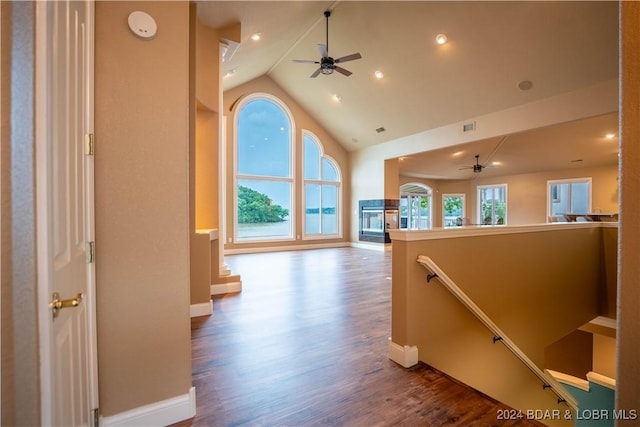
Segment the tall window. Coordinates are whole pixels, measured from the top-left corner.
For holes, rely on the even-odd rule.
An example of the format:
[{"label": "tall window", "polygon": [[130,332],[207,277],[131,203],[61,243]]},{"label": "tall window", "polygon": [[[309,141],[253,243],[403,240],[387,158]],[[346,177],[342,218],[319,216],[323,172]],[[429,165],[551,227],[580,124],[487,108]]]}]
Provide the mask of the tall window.
[{"label": "tall window", "polygon": [[293,239],[292,221],[292,189],[293,185],[292,158],[292,143],[293,127],[291,115],[277,99],[265,94],[250,97],[238,110],[236,127],[236,211],[235,236],[237,241],[248,240],[264,240]]},{"label": "tall window", "polygon": [[500,185],[478,186],[478,218],[480,223],[486,225],[501,225],[507,223],[507,184],[502,184]]},{"label": "tall window", "polygon": [[405,229],[430,229],[432,226],[432,189],[422,184],[414,184],[411,183],[400,186],[400,228]]},{"label": "tall window", "polygon": [[463,221],[465,216],[465,194],[443,194],[442,198],[443,220],[443,227],[454,227],[463,225]]},{"label": "tall window", "polygon": [[548,207],[549,217],[552,217],[563,214],[578,214],[582,213],[586,214],[591,212],[591,178],[579,178],[581,179],[561,180],[556,180],[548,181]]},{"label": "tall window", "polygon": [[303,138],[304,150],[304,200],[305,216],[304,223],[305,237],[338,236],[340,232],[339,220],[340,216],[339,201],[341,180],[339,170],[335,162],[323,154],[322,146],[318,139],[308,132],[304,132]]}]

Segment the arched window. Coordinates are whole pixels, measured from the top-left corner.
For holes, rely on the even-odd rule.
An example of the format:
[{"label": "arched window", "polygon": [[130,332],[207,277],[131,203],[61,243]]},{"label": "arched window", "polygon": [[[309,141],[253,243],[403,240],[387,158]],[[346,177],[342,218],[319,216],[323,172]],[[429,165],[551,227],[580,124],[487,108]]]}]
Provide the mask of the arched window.
[{"label": "arched window", "polygon": [[309,132],[303,132],[304,182],[304,232],[305,238],[330,237],[339,237],[341,233],[340,220],[340,202],[341,178],[339,169],[335,161],[323,153],[323,148],[317,137]]},{"label": "arched window", "polygon": [[235,209],[235,241],[262,240],[285,240],[293,238],[293,169],[292,164],[294,127],[290,112],[278,99],[267,94],[255,94],[243,100],[237,111],[236,118]]}]

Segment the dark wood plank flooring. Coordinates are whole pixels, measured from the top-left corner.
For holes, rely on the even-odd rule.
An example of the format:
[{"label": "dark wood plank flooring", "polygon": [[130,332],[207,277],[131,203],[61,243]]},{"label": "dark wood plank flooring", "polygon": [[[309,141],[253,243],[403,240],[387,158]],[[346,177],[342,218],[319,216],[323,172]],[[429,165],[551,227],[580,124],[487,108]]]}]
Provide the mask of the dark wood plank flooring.
[{"label": "dark wood plank flooring", "polygon": [[532,426],[541,424],[525,421],[499,421],[497,411],[507,407],[423,364],[406,370],[388,359],[387,352],[390,331],[391,291],[391,254],[355,248],[331,249],[228,256],[226,260],[235,274],[241,274],[244,292],[214,299],[214,315],[192,320],[193,383],[196,388],[197,414],[194,419],[182,422],[175,426],[512,426]]}]

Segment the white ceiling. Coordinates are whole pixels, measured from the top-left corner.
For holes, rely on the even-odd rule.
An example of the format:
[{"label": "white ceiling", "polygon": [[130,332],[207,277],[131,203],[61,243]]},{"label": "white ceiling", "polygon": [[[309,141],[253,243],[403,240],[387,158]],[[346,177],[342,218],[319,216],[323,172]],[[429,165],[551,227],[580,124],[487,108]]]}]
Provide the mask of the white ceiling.
[{"label": "white ceiling", "polygon": [[[198,1],[198,18],[206,24],[218,29],[238,21],[242,24],[242,42],[231,58],[223,64],[225,72],[235,72],[222,80],[225,91],[265,74],[269,76],[302,106],[348,150],[352,151],[420,132],[614,79],[618,77],[618,3],[614,1],[499,1],[495,2],[429,1],[282,1]],[[465,154],[451,159],[452,153],[462,149],[440,150],[402,160],[401,171],[408,175],[454,178],[469,177],[470,171],[458,171],[459,167],[473,164],[475,154],[480,154],[481,163],[491,160],[504,162],[501,167],[481,172],[506,174],[512,169],[517,173],[555,167],[617,161],[617,140],[602,142],[604,133],[617,132],[617,115],[612,115],[507,137],[501,145],[501,138],[478,142],[465,148]],[[359,51],[363,59],[340,64],[354,73],[348,78],[338,73],[309,78],[318,65],[293,63],[293,59],[320,60],[316,45],[325,42],[325,19],[322,12],[332,10],[329,22],[329,55],[336,58]],[[450,42],[441,46],[434,41],[437,33],[446,33]],[[534,85],[527,91],[518,90],[518,82],[529,79]],[[378,69],[386,76],[379,81],[373,74]],[[255,43],[249,36],[259,32],[262,38]],[[586,149],[606,147],[606,154]],[[552,146],[556,163],[546,154]],[[341,103],[333,100],[334,93],[341,96]],[[376,133],[378,127],[385,127],[385,132]],[[580,158],[582,163],[569,163]]]}]

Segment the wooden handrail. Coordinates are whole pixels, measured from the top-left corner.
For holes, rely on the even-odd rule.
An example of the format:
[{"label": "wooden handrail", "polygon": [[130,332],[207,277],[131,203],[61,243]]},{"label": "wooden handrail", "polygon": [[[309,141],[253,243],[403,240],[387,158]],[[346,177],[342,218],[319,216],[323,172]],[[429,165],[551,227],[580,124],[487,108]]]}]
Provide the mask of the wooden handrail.
[{"label": "wooden handrail", "polygon": [[549,388],[558,396],[559,402],[565,402],[573,411],[577,410],[577,402],[575,398],[561,386],[561,385],[553,376],[542,370],[530,359],[521,350],[466,294],[455,283],[430,257],[419,255],[417,261],[433,274],[427,274],[427,281],[437,278],[470,312],[494,334],[494,342],[500,341],[535,375],[542,381],[544,388]]}]

